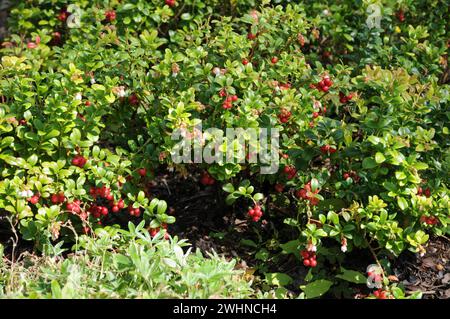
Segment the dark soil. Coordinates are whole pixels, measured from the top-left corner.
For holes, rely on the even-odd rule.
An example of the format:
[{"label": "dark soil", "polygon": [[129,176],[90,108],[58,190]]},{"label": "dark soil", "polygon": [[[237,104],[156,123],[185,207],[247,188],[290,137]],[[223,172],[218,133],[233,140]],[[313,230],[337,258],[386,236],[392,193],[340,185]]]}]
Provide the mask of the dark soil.
[{"label": "dark soil", "polygon": [[434,298],[445,299],[450,298],[450,240],[446,237],[437,237],[430,240],[426,248],[426,254],[421,257],[416,254],[407,252],[401,255],[395,262],[394,271],[400,282],[404,285],[406,290],[411,292],[420,290],[423,294],[423,298],[430,299]]},{"label": "dark soil", "polygon": [[6,0],[0,0],[0,43],[4,39],[7,34],[7,29],[6,24],[8,15],[8,11],[12,4],[12,1]]}]

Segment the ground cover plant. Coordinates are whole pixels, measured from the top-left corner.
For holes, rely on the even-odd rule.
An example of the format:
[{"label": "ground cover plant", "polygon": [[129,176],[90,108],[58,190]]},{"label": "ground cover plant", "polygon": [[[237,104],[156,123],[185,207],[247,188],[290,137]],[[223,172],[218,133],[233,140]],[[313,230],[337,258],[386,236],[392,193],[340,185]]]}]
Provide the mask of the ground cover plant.
[{"label": "ground cover plant", "polygon": [[[411,290],[412,277],[400,272],[398,263],[412,255],[419,264],[426,259],[440,291],[435,297],[450,297],[448,257],[450,154],[447,9],[444,1],[226,1],[174,0],[86,1],[35,0],[19,1],[8,8],[8,32],[0,51],[0,210],[4,257],[0,273],[0,297],[108,297],[151,298],[178,297],[375,298],[380,299],[421,298],[422,290]],[[234,150],[230,160],[197,161],[188,149],[189,160],[175,160],[181,145],[204,147],[215,141],[220,151]],[[263,142],[253,140],[250,129],[280,132],[275,154],[262,154]],[[217,253],[187,253],[186,237],[199,249],[203,245],[185,225],[189,219]],[[239,134],[218,141],[212,130],[242,129]],[[17,257],[24,247],[35,253],[25,259]],[[86,287],[73,286],[74,276],[85,279]],[[190,281],[201,282],[201,290],[190,291]],[[276,171],[263,173],[275,161]],[[101,272],[85,272],[92,265]]]}]

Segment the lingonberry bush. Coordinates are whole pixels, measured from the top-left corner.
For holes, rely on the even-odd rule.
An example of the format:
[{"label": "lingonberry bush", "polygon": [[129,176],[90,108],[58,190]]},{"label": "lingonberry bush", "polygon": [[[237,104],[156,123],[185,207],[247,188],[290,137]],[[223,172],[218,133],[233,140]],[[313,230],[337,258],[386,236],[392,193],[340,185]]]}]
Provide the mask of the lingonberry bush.
[{"label": "lingonberry bush", "polygon": [[[175,218],[167,212],[167,203],[152,196],[151,181],[160,170],[173,170],[181,175],[194,174],[205,188],[221,184],[228,204],[252,225],[262,252],[292,254],[299,262],[310,269],[303,295],[309,298],[323,295],[337,279],[361,284],[360,272],[331,268],[349,261],[345,258],[355,249],[368,250],[375,261],[389,270],[382,256],[397,256],[406,249],[423,255],[429,235],[449,235],[449,181],[450,173],[449,108],[446,19],[448,14],[442,1],[386,1],[375,16],[371,1],[306,1],[300,5],[289,1],[247,1],[232,2],[190,0],[76,1],[38,1],[19,2],[10,12],[10,37],[2,45],[0,93],[1,149],[0,209],[17,224],[24,239],[34,240],[39,250],[59,240],[69,241],[103,226],[144,220],[152,237],[162,230],[167,238]],[[261,174],[262,162],[241,161],[252,156],[246,147],[234,153],[232,160],[209,163],[177,163],[172,156],[178,142],[171,137],[181,128],[189,136],[198,136],[198,123],[204,128],[263,128],[279,130],[279,170],[273,174]],[[224,140],[219,149],[226,149],[251,138],[246,133]],[[400,289],[376,290],[372,296],[403,297]],[[381,272],[382,287],[389,287],[387,273]],[[380,23],[370,28],[367,18]]]}]

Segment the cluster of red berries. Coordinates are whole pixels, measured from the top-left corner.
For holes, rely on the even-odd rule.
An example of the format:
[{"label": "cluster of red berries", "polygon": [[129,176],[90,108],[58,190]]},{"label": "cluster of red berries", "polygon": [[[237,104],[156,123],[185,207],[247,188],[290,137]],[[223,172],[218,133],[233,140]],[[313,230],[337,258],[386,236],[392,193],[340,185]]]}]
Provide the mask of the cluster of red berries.
[{"label": "cluster of red berries", "polygon": [[67,202],[66,205],[66,209],[72,212],[73,213],[77,213],[78,215],[81,211],[81,204],[82,204],[80,200],[78,199],[76,199],[72,202]]},{"label": "cluster of red berries", "polygon": [[64,203],[66,200],[65,194],[63,192],[59,192],[61,193],[51,195],[50,199],[53,204],[57,204]]},{"label": "cluster of red berries", "polygon": [[209,186],[214,184],[215,183],[215,179],[209,174],[206,172],[204,172],[200,180],[200,183],[205,186]]},{"label": "cluster of red berries", "polygon": [[353,96],[353,95],[354,94],[350,93],[347,95],[346,96],[343,92],[339,92],[339,99],[340,103],[346,104],[347,103],[351,100],[352,100]]},{"label": "cluster of red berries", "polygon": [[254,207],[248,210],[248,215],[254,222],[258,222],[262,216],[263,214],[263,213],[260,206],[259,205],[255,205]]},{"label": "cluster of red berries", "polygon": [[291,112],[284,108],[282,108],[278,117],[281,123],[285,123],[289,121],[289,119],[292,115],[292,113]]},{"label": "cluster of red berries", "polygon": [[140,208],[135,208],[131,205],[129,205],[127,209],[128,209],[129,214],[132,216],[139,217],[141,213]]},{"label": "cluster of red berries", "polygon": [[138,96],[135,93],[131,94],[128,98],[128,100],[129,104],[135,106],[139,104],[139,100]]},{"label": "cluster of red berries", "polygon": [[63,8],[62,10],[61,8],[59,15],[58,13],[57,19],[61,21],[61,22],[65,22],[67,19],[69,15],[68,11],[67,13],[67,8]]},{"label": "cluster of red berries", "polygon": [[279,87],[281,90],[287,90],[291,88],[291,84],[289,83],[283,83],[285,84],[280,84]]},{"label": "cluster of red berries", "polygon": [[317,266],[316,253],[312,251],[302,250],[300,253],[303,259],[303,262],[304,266],[313,268]]},{"label": "cluster of red berries", "polygon": [[314,85],[313,83],[311,86],[311,88],[315,88],[323,92],[328,92],[330,87],[334,84],[328,75],[324,75],[326,76],[323,76],[321,81]]},{"label": "cluster of red berries", "polygon": [[176,1],[174,0],[165,0],[165,4],[169,6],[170,7],[174,7],[176,5]]},{"label": "cluster of red berries", "polygon": [[40,194],[35,194],[29,198],[28,201],[29,202],[34,205],[38,203],[40,198]]},{"label": "cluster of red berries", "polygon": [[378,299],[388,299],[388,292],[380,288],[380,289],[377,290],[373,292],[373,295]]},{"label": "cluster of red berries", "polygon": [[82,168],[87,163],[87,159],[81,155],[76,155],[72,160],[72,165]]},{"label": "cluster of red berries", "polygon": [[319,199],[314,196],[319,193],[320,190],[318,189],[312,191],[311,184],[311,182],[309,182],[305,184],[304,188],[300,189],[296,191],[295,196],[300,199],[307,200],[309,201],[311,205],[316,205],[319,203]]},{"label": "cluster of red berries", "polygon": [[431,195],[431,191],[430,188],[426,188],[424,191],[420,186],[417,190],[417,195],[421,196],[423,195],[427,197],[428,199]]},{"label": "cluster of red berries", "polygon": [[95,204],[89,208],[89,212],[91,213],[94,218],[99,218],[102,216],[104,216],[108,215],[109,211],[107,207]]},{"label": "cluster of red berries", "polygon": [[350,172],[344,172],[343,175],[343,179],[346,180],[350,178],[352,178],[352,180],[356,183],[358,183],[360,181],[360,177],[359,176],[356,172],[352,171],[348,171]]},{"label": "cluster of red berries", "polygon": [[399,10],[396,14],[396,16],[399,21],[400,22],[404,22],[405,20],[405,18],[403,10]]},{"label": "cluster of red berries", "polygon": [[[160,227],[156,227],[158,228],[150,228],[149,231],[150,235],[152,238],[156,236],[160,231]],[[168,227],[166,223],[162,223],[161,226],[162,228],[166,230],[164,237],[166,240],[169,239],[169,233],[167,231],[167,227]]]},{"label": "cluster of red berries", "polygon": [[[104,186],[99,188],[95,187],[91,187],[89,193],[95,200],[100,199],[105,199],[108,203],[110,207],[112,212],[117,213],[124,208],[124,202],[121,198],[118,202],[114,202],[114,198],[109,187]],[[109,210],[106,204],[101,205],[93,204],[89,210],[95,218],[99,218],[102,216],[108,216]]]},{"label": "cluster of red berries", "polygon": [[286,175],[287,175],[287,179],[291,180],[292,179],[294,178],[297,172],[295,168],[292,166],[289,165],[285,166],[283,170]]},{"label": "cluster of red berries", "polygon": [[247,34],[247,38],[250,40],[252,40],[256,39],[257,35],[250,32]]},{"label": "cluster of red berries", "polygon": [[433,216],[429,216],[422,215],[420,218],[420,222],[425,223],[428,225],[435,225],[439,223],[439,219],[437,217]]},{"label": "cluster of red berries", "polygon": [[329,145],[325,145],[321,147],[320,150],[323,154],[332,154],[336,152],[337,150],[337,149]]},{"label": "cluster of red berries", "polygon": [[238,100],[238,96],[236,95],[231,95],[233,96],[229,96],[224,100],[222,105],[223,109],[228,109],[232,108],[232,104]]},{"label": "cluster of red berries", "polygon": [[105,17],[106,21],[111,22],[115,20],[116,20],[116,12],[113,10],[109,10],[105,12]]}]

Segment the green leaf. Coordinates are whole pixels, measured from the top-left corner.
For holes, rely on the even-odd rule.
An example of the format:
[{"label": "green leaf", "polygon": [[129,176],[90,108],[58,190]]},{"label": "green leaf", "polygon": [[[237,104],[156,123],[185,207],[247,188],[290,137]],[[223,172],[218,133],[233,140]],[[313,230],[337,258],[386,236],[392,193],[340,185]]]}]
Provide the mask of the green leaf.
[{"label": "green leaf", "polygon": [[401,171],[396,171],[395,174],[397,180],[402,180],[406,178],[407,177],[405,173]]},{"label": "green leaf", "polygon": [[386,160],[385,157],[381,152],[377,152],[375,156],[375,159],[376,163],[380,164],[382,163]]},{"label": "green leaf", "polygon": [[261,193],[256,193],[255,195],[254,193],[253,199],[258,202],[259,201],[261,201],[264,197],[265,196]]},{"label": "green leaf", "polygon": [[362,165],[364,169],[371,169],[377,166],[377,164],[375,160],[373,159],[368,157],[363,160]]},{"label": "green leaf", "polygon": [[311,179],[311,189],[313,192],[317,190],[319,187],[319,183],[317,179],[316,178],[312,178],[314,179]]},{"label": "green leaf", "polygon": [[222,188],[225,192],[230,193],[234,192],[234,190],[235,190],[233,185],[230,183],[228,183],[224,185],[223,186]]},{"label": "green leaf", "polygon": [[293,282],[293,280],[289,275],[282,273],[267,273],[266,272],[265,277],[269,285],[284,286],[288,285]]},{"label": "green leaf", "polygon": [[283,253],[290,254],[290,253],[294,254],[298,254],[298,246],[300,245],[300,241],[298,240],[293,240],[280,245],[281,249],[282,247]]},{"label": "green leaf", "polygon": [[81,136],[81,132],[76,128],[74,128],[71,133],[70,135],[70,139],[73,144],[78,144],[80,142]]},{"label": "green leaf", "polygon": [[406,210],[404,209],[408,208],[408,203],[405,198],[404,198],[400,196],[397,197],[397,202],[401,210]]},{"label": "green leaf", "polygon": [[257,248],[258,246],[255,242],[249,239],[241,239],[240,243],[243,245],[251,247]]},{"label": "green leaf", "polygon": [[366,279],[365,275],[357,271],[352,270],[348,270],[344,268],[341,267],[341,269],[342,273],[337,275],[336,274],[336,278],[343,279],[343,280],[357,284],[366,284],[367,279]]},{"label": "green leaf", "polygon": [[166,211],[167,207],[167,203],[163,200],[160,200],[157,207],[157,214],[162,214]]},{"label": "green leaf", "polygon": [[308,284],[304,286],[299,287],[304,291],[306,298],[310,299],[322,296],[324,294],[330,289],[333,284],[333,282],[327,280],[321,279]]}]

